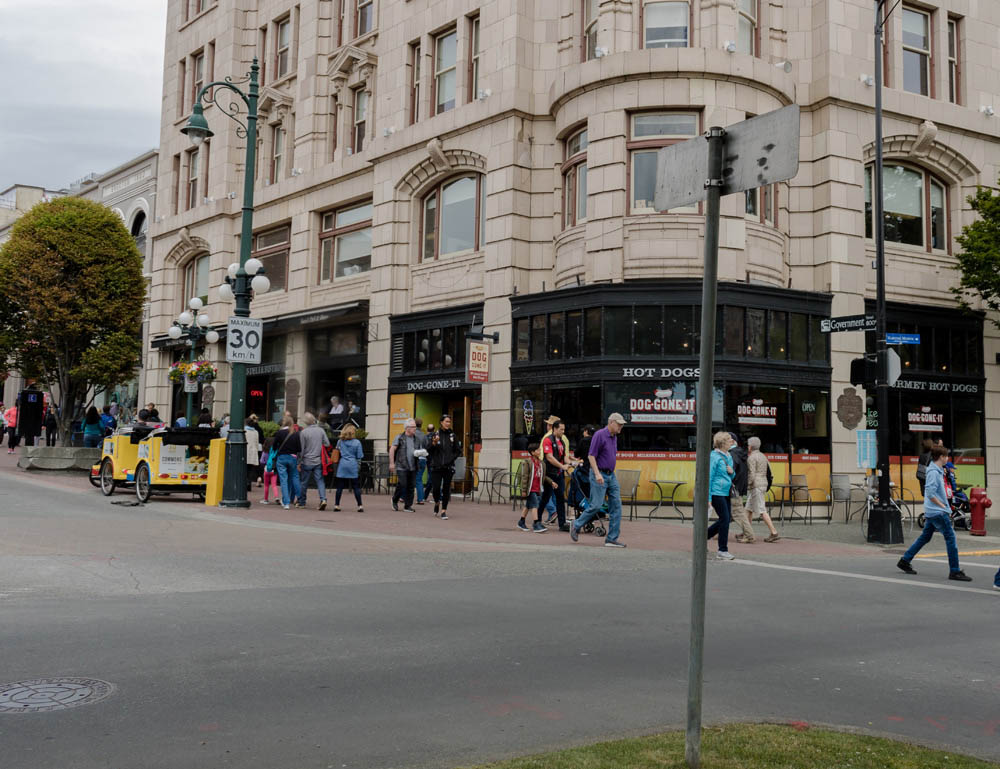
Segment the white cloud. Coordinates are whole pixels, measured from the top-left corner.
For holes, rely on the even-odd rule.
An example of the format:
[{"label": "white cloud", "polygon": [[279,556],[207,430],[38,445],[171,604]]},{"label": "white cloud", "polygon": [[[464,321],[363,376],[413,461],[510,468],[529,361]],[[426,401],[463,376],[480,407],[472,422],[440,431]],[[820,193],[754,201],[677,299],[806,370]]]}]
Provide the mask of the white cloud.
[{"label": "white cloud", "polygon": [[61,187],[91,171],[103,172],[158,144],[166,11],[166,0],[0,0],[0,71],[5,72],[5,108],[0,115],[0,189],[16,183]]}]

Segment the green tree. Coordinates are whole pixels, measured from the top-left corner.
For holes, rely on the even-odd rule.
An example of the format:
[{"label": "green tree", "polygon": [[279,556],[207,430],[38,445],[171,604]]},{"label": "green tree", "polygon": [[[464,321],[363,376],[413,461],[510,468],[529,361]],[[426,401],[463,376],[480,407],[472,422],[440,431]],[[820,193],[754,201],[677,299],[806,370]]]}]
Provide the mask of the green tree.
[{"label": "green tree", "polygon": [[[980,187],[975,194],[967,198],[971,207],[978,215],[978,219],[963,227],[957,240],[963,251],[956,255],[961,276],[959,286],[952,289],[963,307],[970,309],[970,299],[979,298],[994,313],[1000,312],[1000,192],[996,193],[991,189]],[[1000,322],[994,314],[992,322],[1000,328]]]},{"label": "green tree", "polygon": [[90,388],[107,389],[131,380],[141,359],[141,328],[145,286],[142,270],[142,257],[119,216],[98,203],[78,198],[62,198],[38,204],[13,225],[9,239],[0,248],[0,360],[7,359],[14,368],[48,386],[60,407],[60,429],[68,445],[75,407],[86,400]]}]

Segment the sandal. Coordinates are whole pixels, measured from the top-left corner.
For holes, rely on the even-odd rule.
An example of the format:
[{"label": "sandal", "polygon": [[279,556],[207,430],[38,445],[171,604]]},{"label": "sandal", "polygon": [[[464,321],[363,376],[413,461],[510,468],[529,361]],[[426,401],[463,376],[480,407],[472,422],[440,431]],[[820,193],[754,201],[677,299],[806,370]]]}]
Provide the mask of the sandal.
[{"label": "sandal", "polygon": [[780,538],[779,534],[775,533],[775,534],[770,535],[764,539],[764,542],[770,543],[777,542]]}]

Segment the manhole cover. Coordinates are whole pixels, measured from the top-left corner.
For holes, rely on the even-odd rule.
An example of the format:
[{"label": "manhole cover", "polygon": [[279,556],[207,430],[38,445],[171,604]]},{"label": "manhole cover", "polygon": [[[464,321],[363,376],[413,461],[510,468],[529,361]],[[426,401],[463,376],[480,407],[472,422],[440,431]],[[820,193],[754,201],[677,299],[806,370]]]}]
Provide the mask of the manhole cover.
[{"label": "manhole cover", "polygon": [[0,685],[0,713],[24,713],[45,712],[68,709],[82,705],[95,703],[108,697],[114,690],[114,686],[107,682],[95,679],[69,677],[26,680]]}]

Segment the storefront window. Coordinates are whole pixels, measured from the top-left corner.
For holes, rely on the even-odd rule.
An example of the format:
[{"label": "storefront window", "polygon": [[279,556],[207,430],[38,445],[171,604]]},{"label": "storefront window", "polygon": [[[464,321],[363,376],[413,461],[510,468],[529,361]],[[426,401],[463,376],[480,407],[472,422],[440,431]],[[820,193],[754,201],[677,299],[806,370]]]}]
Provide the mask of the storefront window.
[{"label": "storefront window", "polygon": [[761,448],[764,452],[777,453],[788,453],[791,434],[789,422],[787,388],[744,384],[728,384],[725,389],[725,422],[726,428],[739,434],[743,445],[750,436],[758,436],[762,443]]},{"label": "storefront window", "polygon": [[566,358],[571,359],[581,358],[583,354],[583,313],[581,310],[567,311],[566,318]]},{"label": "storefront window", "polygon": [[627,356],[631,354],[631,307],[606,307],[604,315],[605,327],[605,355],[622,355]]},{"label": "storefront window", "polygon": [[787,312],[771,310],[769,314],[768,337],[768,357],[773,360],[784,360],[788,358],[787,341]]},{"label": "storefront window", "polygon": [[526,318],[517,320],[516,325],[517,344],[516,353],[516,360],[521,362],[530,360],[530,319]]},{"label": "storefront window", "polygon": [[794,361],[805,362],[808,360],[808,316],[798,313],[789,313],[789,337],[790,359]]},{"label": "storefront window", "polygon": [[532,318],[532,332],[531,336],[532,346],[532,350],[531,359],[535,361],[544,361],[546,348],[545,332],[546,316],[542,315],[537,315]]},{"label": "storefront window", "polygon": [[813,361],[829,361],[828,344],[828,335],[822,333],[821,326],[821,318],[811,314],[809,323],[810,327],[810,359]]},{"label": "storefront window", "polygon": [[[431,370],[449,370],[464,369],[465,361],[466,325],[460,326],[448,326],[393,335],[393,373],[422,373]],[[403,347],[397,353],[397,346]]]},{"label": "storefront window", "polygon": [[747,358],[762,359],[765,355],[766,325],[766,311],[761,309],[748,308],[746,312],[746,324]]},{"label": "storefront window", "polygon": [[[605,398],[604,411],[608,413],[616,411],[624,415],[629,424],[619,437],[618,449],[691,451],[696,450],[697,381],[660,381],[652,380],[643,382],[608,382],[605,386]],[[720,429],[723,422],[723,389],[716,386],[713,407],[713,425]]]},{"label": "storefront window", "polygon": [[963,458],[984,457],[982,438],[983,430],[983,399],[976,397],[965,397],[955,396],[953,399],[954,433],[950,443],[956,457]]},{"label": "storefront window", "polygon": [[682,305],[680,306],[668,306],[664,308],[665,313],[664,334],[664,355],[690,355],[694,353],[693,332],[693,307]]},{"label": "storefront window", "polygon": [[442,368],[443,354],[443,343],[442,332],[440,328],[435,328],[431,330],[430,345],[430,352],[431,366],[432,370],[438,370]]},{"label": "storefront window", "polygon": [[662,310],[661,306],[637,306],[634,310],[633,324],[635,333],[635,355],[661,355],[662,349],[661,339],[663,330],[661,316]]},{"label": "storefront window", "polygon": [[539,441],[544,433],[545,429],[544,421],[548,412],[547,405],[544,398],[544,389],[542,385],[512,388],[512,415],[513,419],[512,442],[511,450],[520,451],[526,450],[531,441]]},{"label": "storefront window", "polygon": [[792,391],[792,453],[801,454],[830,454],[831,448],[827,416],[829,412],[829,391],[814,388],[796,387]]},{"label": "storefront window", "polygon": [[589,308],[585,310],[584,319],[584,351],[586,356],[601,356],[601,331],[602,309],[598,308]]},{"label": "storefront window", "polygon": [[951,350],[949,329],[945,328],[936,328],[934,332],[934,340],[935,370],[942,373],[947,373],[950,369],[950,364]]},{"label": "storefront window", "polygon": [[724,325],[723,354],[728,355],[742,357],[744,352],[744,308],[727,306],[724,312]]},{"label": "storefront window", "polygon": [[549,315],[548,346],[548,355],[549,359],[558,359],[562,357],[564,346],[563,342],[564,324],[564,317],[562,313],[554,313]]}]

